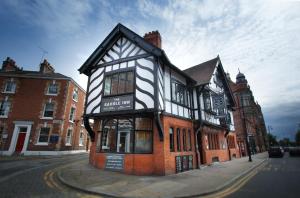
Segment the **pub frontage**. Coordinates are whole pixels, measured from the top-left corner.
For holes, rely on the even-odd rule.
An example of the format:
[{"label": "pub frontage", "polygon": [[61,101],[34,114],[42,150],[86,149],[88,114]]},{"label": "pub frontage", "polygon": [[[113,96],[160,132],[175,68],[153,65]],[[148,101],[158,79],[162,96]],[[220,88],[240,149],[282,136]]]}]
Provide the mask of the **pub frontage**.
[{"label": "pub frontage", "polygon": [[[172,64],[165,53],[161,48],[161,38],[158,31],[148,32],[143,38],[121,24],[118,24],[80,68],[80,72],[88,76],[88,84],[84,116],[84,123],[93,143],[90,150],[90,163],[98,168],[138,175],[168,175],[197,168],[202,164],[212,163],[211,159],[205,161],[203,157],[206,142],[200,138],[203,126],[201,122],[201,92],[198,80]],[[220,92],[222,100],[229,99],[230,104],[218,106],[219,110],[212,115],[217,119],[228,121],[223,115],[230,115],[234,103],[230,95],[225,94],[231,93],[226,86],[225,92]],[[224,153],[230,155],[227,148],[227,135],[231,133],[229,125],[234,123],[225,124],[223,129],[219,122],[216,127],[224,130],[219,134],[220,140],[214,138],[215,142],[222,141]],[[220,151],[216,151],[212,157],[218,156]],[[90,126],[90,119],[94,120],[93,127]],[[228,160],[230,156],[220,159],[220,161]],[[231,142],[235,146],[235,141]]]}]

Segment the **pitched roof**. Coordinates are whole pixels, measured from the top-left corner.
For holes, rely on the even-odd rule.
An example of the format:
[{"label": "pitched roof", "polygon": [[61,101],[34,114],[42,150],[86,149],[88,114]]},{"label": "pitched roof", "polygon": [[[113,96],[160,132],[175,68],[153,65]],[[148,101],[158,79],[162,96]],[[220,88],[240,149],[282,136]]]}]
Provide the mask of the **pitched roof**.
[{"label": "pitched roof", "polygon": [[62,74],[58,73],[44,73],[37,71],[20,70],[16,71],[6,71],[0,70],[0,76],[20,77],[34,78],[38,78],[55,79],[71,79],[71,78]]},{"label": "pitched roof", "polygon": [[22,70],[12,71],[5,71],[0,69],[0,76],[10,77],[29,78],[45,79],[62,80],[69,80],[71,81],[84,92],[86,92],[84,88],[83,88],[74,80],[70,77],[64,75],[60,73],[44,73],[37,71]]},{"label": "pitched roof", "polygon": [[196,83],[193,79],[181,70],[171,63],[166,54],[163,50],[148,42],[142,37],[126,27],[120,23],[110,32],[110,33],[104,40],[96,49],[84,63],[78,70],[81,73],[88,75],[91,66],[95,66],[97,64],[95,61],[99,57],[105,53],[106,51],[110,46],[112,42],[116,41],[117,38],[119,38],[120,34],[124,35],[128,39],[137,44],[146,51],[151,54],[160,58],[165,64],[169,66],[176,71],[184,76],[192,82]]},{"label": "pitched roof", "polygon": [[184,72],[195,80],[197,81],[197,85],[199,85],[208,84],[210,81],[212,77],[214,71],[217,65],[219,59],[219,55],[215,58],[197,65],[184,70],[182,71]]}]

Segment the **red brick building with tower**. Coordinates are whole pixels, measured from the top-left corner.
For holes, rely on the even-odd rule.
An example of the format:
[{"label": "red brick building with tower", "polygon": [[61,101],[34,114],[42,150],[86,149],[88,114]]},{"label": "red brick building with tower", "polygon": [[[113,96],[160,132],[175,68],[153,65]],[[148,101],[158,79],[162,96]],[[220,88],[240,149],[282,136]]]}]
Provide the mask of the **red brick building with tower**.
[{"label": "red brick building with tower", "polygon": [[[235,135],[232,131],[234,127],[232,112],[235,103],[219,57],[209,61],[209,65],[204,63],[184,71],[172,64],[163,50],[161,37],[158,31],[148,32],[143,38],[121,24],[118,24],[80,68],[80,72],[88,76],[88,84],[84,114],[84,124],[91,137],[92,143],[90,154],[90,163],[98,168],[123,172],[128,174],[145,175],[166,175],[180,172],[200,167],[201,164],[209,164],[215,161],[225,161],[239,156]],[[89,119],[94,119],[94,127],[90,126]]]},{"label": "red brick building with tower", "polygon": [[253,93],[244,74],[239,72],[236,77],[236,82],[233,82],[228,75],[229,82],[235,98],[236,102],[236,111],[234,111],[235,133],[236,131],[239,149],[242,156],[248,155],[246,144],[246,140],[248,140],[250,151],[253,154],[266,151],[268,147],[267,132],[262,111],[260,105],[256,102],[254,98]]},{"label": "red brick building with tower", "polygon": [[45,60],[40,65],[40,71],[27,71],[17,66],[14,60],[7,58],[3,63],[0,73],[0,155],[22,154],[27,155],[49,155],[64,154],[85,151],[88,137],[82,121],[83,108],[84,106],[85,92],[73,79],[59,73],[55,73],[54,68]]}]

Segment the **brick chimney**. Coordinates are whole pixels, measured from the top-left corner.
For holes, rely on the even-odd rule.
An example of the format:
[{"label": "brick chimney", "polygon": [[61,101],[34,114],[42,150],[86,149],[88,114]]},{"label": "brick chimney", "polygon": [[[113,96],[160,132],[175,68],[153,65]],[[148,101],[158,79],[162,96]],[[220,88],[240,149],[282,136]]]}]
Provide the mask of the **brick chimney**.
[{"label": "brick chimney", "polygon": [[54,73],[55,71],[54,69],[46,59],[44,59],[44,60],[40,65],[40,72],[43,73]]},{"label": "brick chimney", "polygon": [[148,33],[147,32],[144,36],[144,39],[148,42],[154,45],[159,48],[161,48],[161,36],[159,32],[157,31],[153,31]]},{"label": "brick chimney", "polygon": [[20,70],[16,64],[14,60],[9,57],[8,56],[4,62],[3,60],[2,69],[2,70],[7,71],[15,71]]}]

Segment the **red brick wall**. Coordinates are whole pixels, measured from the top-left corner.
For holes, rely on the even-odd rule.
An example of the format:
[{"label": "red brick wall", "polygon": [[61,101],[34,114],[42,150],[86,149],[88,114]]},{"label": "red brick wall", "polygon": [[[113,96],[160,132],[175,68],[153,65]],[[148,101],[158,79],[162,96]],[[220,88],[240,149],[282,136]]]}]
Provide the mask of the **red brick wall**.
[{"label": "red brick wall", "polygon": [[[32,151],[43,151],[64,150],[68,149],[61,145],[61,139],[64,137],[69,114],[68,105],[70,106],[70,90],[74,85],[68,80],[55,80],[59,87],[59,92],[57,96],[52,96],[46,95],[49,83],[52,83],[53,79],[22,78],[13,78],[17,85],[16,92],[12,94],[2,93],[4,89],[6,81],[7,81],[11,78],[9,77],[0,76],[0,99],[4,99],[7,96],[11,102],[10,111],[7,118],[0,118],[0,124],[7,127],[8,137],[3,148],[0,149],[7,150],[9,148],[14,129],[14,121],[31,121],[33,122],[28,145],[27,150]],[[40,129],[45,124],[51,128],[50,134],[60,134],[60,141],[56,144],[49,143],[48,146],[40,146],[36,144],[38,140]],[[50,98],[55,103],[54,118],[50,120],[46,119],[42,119],[45,104]],[[79,100],[77,105],[76,103],[76,119],[80,119],[83,111],[85,92],[79,89]],[[79,129],[81,126],[80,121],[76,128],[76,133],[74,137],[74,145],[71,149],[86,149],[78,147],[78,137]],[[66,99],[68,99],[67,107],[65,110]],[[68,86],[69,82],[72,86]],[[61,123],[57,123],[59,119]]]},{"label": "red brick wall", "polygon": [[[164,133],[164,141],[160,141],[159,137],[158,130],[154,123],[153,138],[153,154],[124,154],[124,173],[128,174],[143,175],[163,175],[174,174],[176,170],[175,165],[175,156],[184,155],[193,155],[193,159],[194,167],[195,169],[196,160],[195,156],[194,135],[192,121],[189,121],[172,117],[164,116],[161,119],[163,125]],[[169,127],[179,128],[188,130],[189,128],[191,131],[191,141],[192,151],[180,152],[170,152],[169,145]],[[91,147],[90,156],[90,163],[97,167],[101,169],[105,169],[106,153],[96,153],[96,140]],[[98,131],[100,126],[96,126],[93,131]],[[175,148],[177,146],[175,142]],[[96,120],[95,122],[100,122]],[[182,135],[181,140],[182,142]]]}]

